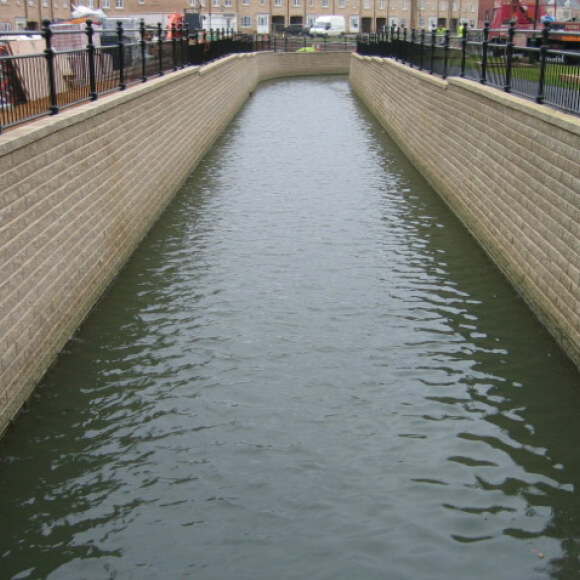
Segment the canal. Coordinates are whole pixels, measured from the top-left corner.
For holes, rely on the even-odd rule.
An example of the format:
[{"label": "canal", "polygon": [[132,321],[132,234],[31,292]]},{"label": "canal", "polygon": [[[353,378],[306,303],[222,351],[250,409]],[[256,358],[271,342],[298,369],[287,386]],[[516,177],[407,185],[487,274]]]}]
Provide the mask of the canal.
[{"label": "canal", "polygon": [[344,77],[288,79],[262,84],[190,178],[36,391],[28,407],[0,443],[0,577],[4,579],[299,579],[491,579],[580,578],[580,380],[576,370],[439,198],[356,99]]}]

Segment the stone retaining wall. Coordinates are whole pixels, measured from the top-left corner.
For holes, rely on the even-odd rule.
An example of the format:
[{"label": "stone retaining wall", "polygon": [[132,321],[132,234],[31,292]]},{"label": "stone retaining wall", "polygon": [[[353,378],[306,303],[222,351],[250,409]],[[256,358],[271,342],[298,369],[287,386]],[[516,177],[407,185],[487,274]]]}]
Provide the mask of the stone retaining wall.
[{"label": "stone retaining wall", "polygon": [[550,109],[475,82],[457,78],[442,80],[391,60],[354,55],[351,63],[350,80],[353,88],[419,170],[446,201],[573,360],[580,368],[580,119]]},{"label": "stone retaining wall", "polygon": [[440,80],[390,60],[331,53],[267,53],[235,55],[205,66],[182,70],[0,135],[0,434],[5,429],[59,353],[192,170],[237,113],[260,81],[284,76],[349,73],[352,87],[478,240],[568,353],[580,366],[580,120],[463,79]]},{"label": "stone retaining wall", "polygon": [[258,53],[231,56],[202,67],[190,68],[152,80],[124,91],[6,132],[0,139],[0,433],[4,431],[53,361],[192,170],[237,113],[260,80],[282,76],[308,74],[348,73],[350,53],[328,53],[307,54]]}]

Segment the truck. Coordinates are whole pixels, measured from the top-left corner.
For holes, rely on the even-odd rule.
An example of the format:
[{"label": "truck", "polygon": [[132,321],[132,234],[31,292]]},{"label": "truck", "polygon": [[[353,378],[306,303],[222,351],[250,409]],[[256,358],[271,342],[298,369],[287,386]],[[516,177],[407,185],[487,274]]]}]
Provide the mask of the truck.
[{"label": "truck", "polygon": [[[538,0],[533,1],[511,0],[496,0],[494,4],[493,19],[490,25],[490,31],[489,40],[495,44],[505,44],[507,37],[507,30],[513,20],[518,35],[515,41],[516,45],[539,47],[542,43],[542,37],[541,30],[544,26],[548,26],[548,48],[555,50],[570,51],[575,52],[580,51],[580,22],[574,18],[562,21],[557,21],[554,14],[555,4],[542,3]],[[524,34],[520,34],[523,30]]]},{"label": "truck", "polygon": [[345,20],[343,16],[332,15],[334,16],[322,16],[318,17],[314,25],[310,29],[309,34],[311,37],[315,37],[319,36],[328,38],[329,37],[339,37],[344,35],[346,31]]}]

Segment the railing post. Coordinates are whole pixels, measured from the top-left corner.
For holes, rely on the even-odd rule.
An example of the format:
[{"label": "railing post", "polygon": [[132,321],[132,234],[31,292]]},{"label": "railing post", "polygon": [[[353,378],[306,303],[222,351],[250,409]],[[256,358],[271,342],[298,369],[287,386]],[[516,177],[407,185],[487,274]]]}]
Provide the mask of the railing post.
[{"label": "railing post", "polygon": [[466,58],[467,42],[467,24],[466,21],[463,25],[461,43],[461,62],[460,77],[465,77]]},{"label": "railing post", "polygon": [[146,43],[145,36],[146,32],[144,19],[141,19],[139,25],[140,41],[139,41],[141,53],[142,70],[142,74],[141,78],[142,82],[147,82],[146,65]]},{"label": "railing post", "polygon": [[50,98],[50,105],[49,110],[51,115],[56,115],[59,111],[57,100],[57,96],[54,66],[54,58],[55,54],[51,44],[51,40],[53,33],[50,27],[50,21],[46,19],[47,20],[43,20],[42,29],[42,35],[45,40],[45,48],[44,53],[46,58],[48,74]]},{"label": "railing post", "polygon": [[420,39],[420,48],[419,69],[423,70],[424,66],[423,65],[424,50],[425,36],[425,30],[421,28]]},{"label": "railing post", "polygon": [[414,63],[413,64],[414,56],[414,47],[416,39],[416,29],[412,28],[411,31],[410,45],[407,46],[407,60],[411,68],[413,67]]},{"label": "railing post", "polygon": [[513,52],[515,28],[515,20],[511,19],[508,30],[508,35],[506,47],[506,73],[505,78],[504,91],[509,93],[511,90],[512,66],[513,62]]},{"label": "railing post", "polygon": [[442,77],[443,79],[447,78],[448,74],[449,49],[450,31],[446,28],[444,38],[444,62],[443,73]]},{"label": "railing post", "polygon": [[401,57],[402,62],[407,63],[408,63],[408,55],[407,34],[407,28],[403,26],[403,42],[401,46],[402,50],[402,59]]},{"label": "railing post", "polygon": [[163,76],[164,72],[163,71],[163,33],[162,24],[159,22],[157,25],[158,60],[158,72],[159,76]]},{"label": "railing post", "polygon": [[542,42],[539,50],[540,52],[540,73],[538,85],[538,93],[535,100],[539,104],[543,103],[544,99],[545,73],[548,47],[549,33],[549,25],[550,24],[546,23],[542,31]]},{"label": "railing post", "polygon": [[91,19],[86,19],[86,28],[85,32],[87,36],[87,52],[89,80],[90,92],[89,94],[91,102],[97,100],[98,96],[96,84],[95,48],[93,40],[94,31]]},{"label": "railing post", "polygon": [[183,28],[182,51],[182,68],[189,66],[189,24],[186,23]]},{"label": "railing post", "polygon": [[490,22],[486,21],[484,25],[483,35],[482,50],[482,59],[481,72],[480,83],[485,84],[486,82],[487,64],[489,41]]},{"label": "railing post", "polygon": [[118,47],[119,69],[119,87],[120,91],[125,90],[126,86],[125,79],[124,46],[123,35],[123,26],[121,21],[117,21],[117,26]]},{"label": "railing post", "polygon": [[192,55],[195,55],[196,59],[198,54],[199,46],[199,34],[198,30],[194,30],[192,37],[193,40],[193,44],[196,48],[195,52],[189,50],[189,64],[191,65],[195,64],[192,59]]},{"label": "railing post", "polygon": [[172,61],[173,65],[172,68],[174,72],[178,69],[177,64],[177,40],[176,36],[177,32],[177,27],[173,23],[171,28],[172,36],[171,44],[172,48]]},{"label": "railing post", "polygon": [[435,54],[437,37],[436,36],[436,30],[434,27],[431,32],[431,46],[430,71],[429,69],[430,74],[433,74],[434,70],[434,66]]},{"label": "railing post", "polygon": [[181,22],[177,28],[179,37],[178,50],[179,57],[178,58],[179,64],[179,68],[182,69],[184,68],[184,45],[183,41],[184,35],[184,28]]}]

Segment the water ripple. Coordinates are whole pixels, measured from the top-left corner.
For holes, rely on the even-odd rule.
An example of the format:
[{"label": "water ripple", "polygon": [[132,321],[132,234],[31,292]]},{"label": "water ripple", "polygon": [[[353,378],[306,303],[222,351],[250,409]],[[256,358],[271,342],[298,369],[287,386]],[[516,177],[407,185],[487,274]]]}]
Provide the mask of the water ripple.
[{"label": "water ripple", "polygon": [[343,77],[265,83],[188,181],[36,393],[29,410],[0,445],[0,498],[2,571],[9,578],[268,578],[580,578],[580,460],[578,455],[580,395],[578,375],[462,227],[352,95]]}]

